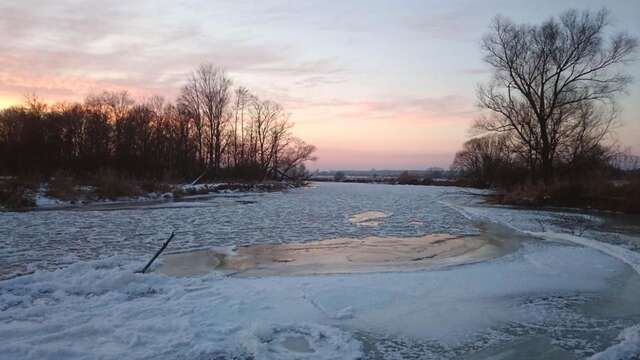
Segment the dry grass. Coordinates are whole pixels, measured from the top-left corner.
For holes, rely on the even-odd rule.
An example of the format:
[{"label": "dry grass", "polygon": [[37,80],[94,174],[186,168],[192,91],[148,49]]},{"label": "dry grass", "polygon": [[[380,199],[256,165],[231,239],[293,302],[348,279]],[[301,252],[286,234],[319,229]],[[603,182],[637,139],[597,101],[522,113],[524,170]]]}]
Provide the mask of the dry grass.
[{"label": "dry grass", "polygon": [[171,192],[173,191],[173,187],[168,182],[156,180],[152,179],[141,181],[139,185],[142,191],[146,193],[156,193],[161,194]]},{"label": "dry grass", "polygon": [[11,178],[0,181],[0,205],[6,209],[13,210],[19,210],[34,207],[36,204],[34,198],[34,193],[38,186],[38,182],[31,179],[26,179]]},{"label": "dry grass", "polygon": [[92,182],[95,186],[95,195],[99,198],[113,200],[122,197],[130,197],[143,195],[144,192],[136,181],[120,175],[111,171],[105,171],[94,177]]},{"label": "dry grass", "polygon": [[66,201],[78,201],[83,197],[83,193],[79,190],[77,184],[72,176],[61,172],[59,172],[49,179],[47,187],[46,196],[55,198]]},{"label": "dry grass", "polygon": [[520,206],[531,206],[535,207],[546,206],[568,207],[575,208],[606,210],[629,213],[640,213],[640,178],[630,178],[623,181],[615,182],[607,180],[598,179],[585,182],[560,182],[547,187],[540,185],[525,185],[506,191],[501,191],[490,197],[490,202]]}]

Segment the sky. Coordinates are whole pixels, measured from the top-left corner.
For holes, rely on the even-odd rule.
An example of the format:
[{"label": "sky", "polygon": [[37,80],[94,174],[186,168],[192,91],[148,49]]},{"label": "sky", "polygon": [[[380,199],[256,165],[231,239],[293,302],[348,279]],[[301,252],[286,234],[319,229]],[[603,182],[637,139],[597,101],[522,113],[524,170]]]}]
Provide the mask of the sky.
[{"label": "sky", "polygon": [[[283,103],[295,123],[294,134],[317,146],[318,161],[308,165],[313,169],[422,169],[433,166],[449,167],[455,153],[472,134],[468,128],[480,113],[475,95],[478,84],[490,81],[491,71],[483,62],[480,42],[492,19],[499,14],[519,22],[538,23],[571,8],[597,10],[605,6],[612,12],[613,28],[640,37],[640,0],[580,0],[390,1],[245,1],[241,0],[195,1],[148,0],[144,1],[18,1],[0,0],[0,109],[21,102],[26,94],[34,94],[49,102],[82,100],[87,94],[104,90],[127,90],[140,100],[155,94],[174,100],[191,72],[201,64],[208,63],[224,68],[238,86],[249,87],[256,95]],[[640,60],[628,65],[628,72],[637,79],[620,99],[622,111],[616,137],[621,146],[640,155]]]}]

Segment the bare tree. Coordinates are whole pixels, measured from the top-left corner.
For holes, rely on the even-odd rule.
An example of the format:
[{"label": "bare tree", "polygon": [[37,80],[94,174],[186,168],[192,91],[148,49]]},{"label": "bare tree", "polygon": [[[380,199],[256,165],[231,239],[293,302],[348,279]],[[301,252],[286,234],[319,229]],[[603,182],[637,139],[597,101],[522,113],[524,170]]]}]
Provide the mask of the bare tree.
[{"label": "bare tree", "polygon": [[602,151],[602,145],[605,139],[610,135],[610,131],[616,124],[617,111],[615,107],[611,108],[596,107],[593,103],[586,102],[577,107],[575,115],[567,125],[560,137],[558,148],[558,157],[565,163],[570,166],[583,159],[589,158]]},{"label": "bare tree", "polygon": [[24,101],[25,105],[29,110],[31,112],[39,116],[47,110],[47,104],[34,93],[30,94],[24,95]]},{"label": "bare tree", "polygon": [[284,111],[281,105],[275,102],[268,100],[261,101],[257,99],[252,102],[250,112],[254,137],[254,142],[255,150],[251,152],[254,154],[256,162],[262,173],[266,175],[273,163],[275,153],[273,148],[277,146],[277,140],[281,139],[279,134],[278,123],[284,115]]},{"label": "bare tree", "polygon": [[[229,104],[231,80],[225,76],[224,71],[211,65],[201,65],[191,77],[188,84],[183,87],[180,102],[193,118],[200,137],[199,144],[201,155],[204,159],[204,147],[206,139],[206,154],[208,161],[208,166],[213,168],[215,173],[219,171],[222,158],[225,120],[225,112]],[[207,122],[205,130],[203,122]],[[203,136],[206,129],[206,137]]]},{"label": "bare tree", "polygon": [[492,134],[484,136],[473,138],[464,143],[462,150],[456,153],[451,170],[459,172],[464,177],[473,181],[479,186],[495,185],[503,179],[506,175],[506,170],[512,168],[512,154],[509,142],[509,136]]},{"label": "bare tree", "polygon": [[[235,97],[234,114],[233,139],[233,154],[234,166],[237,166],[244,161],[244,151],[245,153],[244,144],[244,116],[247,105],[251,100],[251,95],[248,89],[243,87],[238,87],[234,93]],[[238,129],[238,122],[240,122],[240,126]]]},{"label": "bare tree", "polygon": [[114,122],[124,117],[133,106],[135,104],[135,100],[130,95],[127,91],[105,91],[98,94],[91,94],[86,97],[85,102],[86,107],[95,111],[100,112],[106,115],[109,121]]},{"label": "bare tree", "polygon": [[212,168],[217,172],[212,176],[233,176],[255,180],[267,178],[297,177],[305,175],[304,161],[313,159],[314,147],[294,138],[291,133],[292,123],[281,105],[273,101],[259,100],[242,87],[237,90],[232,105],[230,83],[222,71],[209,66],[203,66],[192,75],[175,105],[159,97],[151,97],[138,104],[125,92],[106,92],[88,96],[84,104],[70,103],[47,105],[33,97],[26,99],[25,104],[0,111],[0,171],[9,174],[42,174],[47,176],[62,170],[85,176],[100,171],[111,171],[129,176],[149,179],[166,177],[192,179],[194,175],[205,176]]},{"label": "bare tree", "polygon": [[187,122],[192,122],[196,131],[197,153],[201,169],[205,167],[204,142],[204,124],[201,111],[201,100],[198,91],[197,84],[193,79],[183,87],[178,102],[178,107],[182,116],[189,120]]},{"label": "bare tree", "polygon": [[[539,25],[519,25],[501,17],[496,18],[489,33],[483,40],[482,46],[485,53],[485,60],[494,70],[494,78],[490,85],[479,87],[478,96],[482,107],[491,111],[492,115],[477,122],[476,127],[486,131],[511,133],[540,160],[531,162],[540,164],[543,179],[546,185],[553,181],[555,160],[562,143],[569,138],[576,138],[581,133],[589,133],[594,127],[608,132],[611,116],[603,114],[605,108],[614,104],[616,95],[623,91],[631,79],[622,70],[621,66],[628,62],[637,45],[638,40],[622,32],[605,41],[605,31],[609,23],[609,14],[605,9],[598,12],[568,10],[557,19],[553,18]],[[585,122],[585,110],[592,113]],[[601,140],[604,136],[596,135],[591,138]]]},{"label": "bare tree", "polygon": [[270,154],[271,168],[267,171],[271,173],[272,177],[276,178],[280,176],[278,172],[278,167],[280,163],[281,156],[284,151],[294,140],[290,133],[291,128],[293,127],[293,123],[289,121],[289,114],[282,112],[281,116],[274,121],[270,133]]},{"label": "bare tree", "polygon": [[307,161],[315,161],[316,157],[313,155],[317,148],[313,145],[309,144],[298,138],[292,138],[287,147],[283,150],[279,160],[279,168],[278,173],[287,175],[292,170],[301,165]]}]

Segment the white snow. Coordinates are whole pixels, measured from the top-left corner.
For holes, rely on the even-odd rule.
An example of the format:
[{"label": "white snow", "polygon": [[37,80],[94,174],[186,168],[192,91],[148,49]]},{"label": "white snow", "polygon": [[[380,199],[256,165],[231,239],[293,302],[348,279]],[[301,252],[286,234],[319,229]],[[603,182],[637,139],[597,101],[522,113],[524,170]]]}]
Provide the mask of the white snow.
[{"label": "white snow", "polygon": [[531,326],[553,322],[558,315],[548,303],[540,305],[525,300],[534,294],[546,297],[596,292],[606,288],[608,279],[623,271],[624,265],[612,258],[590,249],[549,244],[542,246],[527,246],[520,251],[494,261],[436,271],[329,276],[274,277],[246,279],[225,277],[215,273],[197,278],[175,278],[154,274],[134,274],[143,261],[122,257],[77,263],[53,272],[41,271],[0,283],[0,352],[10,358],[38,359],[57,358],[145,358],[154,356],[195,358],[226,354],[250,354],[260,358],[301,358],[299,353],[281,344],[289,337],[296,335],[313,351],[311,358],[326,359],[355,359],[362,355],[362,345],[355,334],[362,331],[382,336],[399,336],[434,341],[449,347],[461,346],[481,335],[492,334],[492,329],[506,323],[519,323]]},{"label": "white snow", "polygon": [[53,207],[70,206],[71,204],[70,202],[57,199],[50,197],[47,196],[40,192],[38,192],[34,197],[36,207],[43,208]]},{"label": "white snow", "polygon": [[178,186],[178,188],[186,192],[196,192],[201,193],[215,190],[219,187],[223,185],[225,185],[225,183],[201,183],[197,184],[183,184]]},{"label": "white snow", "polygon": [[[361,344],[348,333],[332,326],[313,323],[304,323],[304,319],[319,321],[323,317],[303,299],[286,293],[287,288],[296,290],[299,284],[278,285],[278,278],[246,281],[224,278],[214,275],[192,279],[177,279],[153,274],[143,275],[132,272],[139,266],[138,262],[119,257],[78,264],[53,272],[43,272],[3,282],[0,291],[0,353],[3,357],[27,359],[70,358],[91,358],[135,359],[155,356],[193,358],[223,355],[251,355],[258,359],[300,359],[300,351],[308,352],[318,359],[355,359],[361,356]],[[293,336],[301,337],[309,349],[288,348],[286,339]]]},{"label": "white snow", "polygon": [[623,360],[627,359],[631,360],[640,358],[640,324],[638,324],[623,330],[618,337],[619,343],[612,346],[601,352],[596,354],[589,358],[591,360]]}]

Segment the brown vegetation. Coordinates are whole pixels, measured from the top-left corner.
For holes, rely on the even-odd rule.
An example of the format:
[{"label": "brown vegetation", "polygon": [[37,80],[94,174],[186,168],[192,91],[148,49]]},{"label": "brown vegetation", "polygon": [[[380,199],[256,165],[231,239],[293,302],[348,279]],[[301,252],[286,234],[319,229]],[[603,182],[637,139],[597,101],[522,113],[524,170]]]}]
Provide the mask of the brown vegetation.
[{"label": "brown vegetation", "polygon": [[73,177],[69,174],[62,172],[58,172],[50,178],[47,184],[47,189],[45,195],[54,198],[66,201],[77,201],[81,196],[81,192],[78,187]]},{"label": "brown vegetation", "polygon": [[114,200],[123,197],[130,197],[143,195],[144,193],[138,182],[132,179],[116,173],[112,171],[104,171],[96,175],[93,181],[95,185],[95,195],[100,199],[107,199]]},{"label": "brown vegetation", "polygon": [[11,178],[0,181],[0,206],[12,210],[18,210],[35,206],[35,201],[33,197],[34,189],[37,185],[30,181],[23,179]]},{"label": "brown vegetation", "polygon": [[558,182],[550,186],[532,185],[524,185],[513,188],[507,191],[499,191],[489,198],[490,202],[501,204],[505,204],[521,206],[536,206],[566,207],[599,210],[606,210],[630,213],[640,213],[640,177],[635,179],[620,181],[605,181],[601,180],[585,182]]}]

